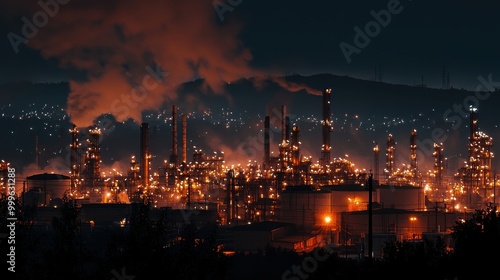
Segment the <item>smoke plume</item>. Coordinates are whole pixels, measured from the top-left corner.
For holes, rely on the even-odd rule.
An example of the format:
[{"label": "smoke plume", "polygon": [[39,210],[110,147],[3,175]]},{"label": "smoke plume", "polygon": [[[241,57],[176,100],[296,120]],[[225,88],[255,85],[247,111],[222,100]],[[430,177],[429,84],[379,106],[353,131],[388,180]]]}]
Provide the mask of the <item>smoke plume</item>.
[{"label": "smoke plume", "polygon": [[[203,87],[215,94],[224,94],[224,85],[239,78],[263,75],[260,71],[250,68],[249,63],[253,58],[249,49],[244,46],[238,36],[243,26],[235,17],[229,22],[220,22],[211,0],[193,0],[175,1],[153,0],[142,1],[124,0],[110,0],[106,1],[90,0],[84,1],[74,0],[51,8],[53,12],[45,25],[38,28],[35,36],[29,40],[28,46],[40,51],[46,59],[56,59],[62,68],[80,71],[85,74],[85,79],[71,79],[70,84],[71,91],[68,98],[67,109],[73,123],[79,127],[88,127],[102,114],[111,113],[119,122],[131,118],[141,123],[142,113],[146,110],[157,110],[166,102],[175,102],[177,95],[176,89],[183,83],[195,79],[203,78],[204,83]],[[21,6],[21,13],[29,18],[42,8],[35,4],[29,5],[25,3]],[[300,86],[279,81],[281,86],[297,91]],[[16,4],[16,9],[11,9],[17,12],[20,4]],[[238,9],[245,9],[242,4]],[[56,4],[60,1],[51,1]]]}]

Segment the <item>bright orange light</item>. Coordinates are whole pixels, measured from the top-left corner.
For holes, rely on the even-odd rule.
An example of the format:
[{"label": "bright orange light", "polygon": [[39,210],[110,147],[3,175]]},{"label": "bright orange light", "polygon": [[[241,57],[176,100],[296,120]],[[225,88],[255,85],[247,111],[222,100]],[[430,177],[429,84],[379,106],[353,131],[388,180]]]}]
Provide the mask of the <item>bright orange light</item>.
[{"label": "bright orange light", "polygon": [[331,222],[331,217],[330,216],[326,216],[324,219],[324,220],[327,224]]}]

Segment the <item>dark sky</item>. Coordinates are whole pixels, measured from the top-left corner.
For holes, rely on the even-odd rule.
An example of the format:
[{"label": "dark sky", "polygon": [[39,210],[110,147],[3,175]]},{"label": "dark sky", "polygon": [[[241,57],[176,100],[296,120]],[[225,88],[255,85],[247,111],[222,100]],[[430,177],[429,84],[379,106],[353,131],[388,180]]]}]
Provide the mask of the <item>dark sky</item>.
[{"label": "dark sky", "polygon": [[[373,18],[370,12],[384,10],[391,1],[308,1],[290,1],[294,4],[274,5],[256,12],[251,26],[258,31],[249,36],[248,45],[259,58],[258,65],[279,67],[303,73],[313,73],[323,71],[369,79],[373,76],[375,67],[379,66],[382,70],[384,80],[395,83],[413,84],[422,75],[429,86],[441,86],[443,65],[450,73],[450,82],[456,87],[474,87],[477,83],[476,76],[491,73],[498,75],[499,49],[500,40],[495,39],[500,27],[497,16],[500,6],[499,1],[400,1],[401,12],[393,14],[386,27],[381,27],[379,32],[359,54],[352,54],[352,63],[348,64],[338,45],[343,42],[353,45],[356,26],[363,30]],[[247,11],[243,11],[247,17],[261,5],[244,3],[252,7]]]},{"label": "dark sky", "polygon": [[[16,55],[7,36],[10,31],[22,36],[23,15],[32,22],[34,14],[43,9],[34,1],[3,0],[1,6],[0,29],[2,36],[0,43],[1,62],[0,67],[0,82],[16,80],[51,81],[75,77],[74,68],[85,71],[82,66],[60,65],[67,59],[72,60],[71,55],[58,53],[65,51],[71,52],[71,48],[58,48],[53,44],[73,44],[85,48],[87,56],[107,56],[102,48],[98,53],[87,46],[94,44],[105,48],[114,45],[103,43],[110,37],[102,36],[89,37],[89,32],[97,34],[113,27],[115,34],[123,33],[122,50],[130,51],[145,38],[135,29],[137,37],[126,31],[135,28],[157,28],[164,13],[166,30],[172,25],[179,25],[177,32],[182,32],[182,24],[186,25],[185,36],[201,37],[205,35],[216,34],[217,28],[221,29],[218,40],[208,45],[207,49],[229,44],[222,39],[228,36],[237,36],[241,47],[247,49],[252,56],[246,61],[254,69],[284,73],[312,74],[326,72],[369,79],[374,77],[376,68],[381,69],[382,79],[387,82],[409,84],[420,83],[423,74],[425,84],[439,88],[442,83],[442,69],[444,65],[450,74],[450,82],[453,87],[472,89],[477,85],[477,76],[492,74],[495,78],[499,73],[500,49],[498,12],[500,8],[500,1],[401,1],[397,7],[397,1],[273,1],[249,0],[226,2],[236,4],[233,10],[224,12],[222,23],[210,1],[188,1],[190,6],[166,10],[178,4],[158,4],[164,2],[174,3],[183,1],[106,1],[106,6],[99,1],[85,1],[73,0],[64,5],[59,5],[59,9],[29,42],[28,46],[21,44]],[[367,24],[375,19],[370,13],[388,9],[391,4],[396,5],[399,12],[392,14],[389,23],[380,30],[360,52],[351,56],[352,62],[348,63],[339,46],[343,42],[354,46],[355,26],[364,31]],[[188,24],[197,19],[210,21],[206,25],[216,23],[212,33],[193,32],[194,28],[201,27],[205,24]],[[169,33],[161,40],[171,40],[169,44],[176,44],[177,37]],[[197,44],[203,49],[203,40],[192,40],[192,44]],[[151,25],[136,22],[150,23],[152,17],[158,21]],[[114,15],[118,15],[107,24],[103,22]],[[120,25],[128,21],[135,23],[128,26]],[[82,51],[77,52],[73,47],[73,55],[81,55]],[[79,40],[87,37],[89,41],[84,44]],[[82,22],[81,28],[75,28],[78,21]],[[247,75],[252,73],[243,71],[237,74]],[[67,36],[71,29],[75,36]],[[143,46],[143,50],[152,50],[147,46]],[[154,43],[154,39],[143,42]]]}]

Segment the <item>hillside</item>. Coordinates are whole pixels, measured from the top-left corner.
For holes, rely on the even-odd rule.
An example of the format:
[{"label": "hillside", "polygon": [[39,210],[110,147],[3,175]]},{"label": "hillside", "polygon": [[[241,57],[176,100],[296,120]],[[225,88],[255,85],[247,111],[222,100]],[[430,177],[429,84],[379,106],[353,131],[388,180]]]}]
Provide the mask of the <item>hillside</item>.
[{"label": "hillside", "polygon": [[[443,90],[414,86],[389,84],[327,74],[309,76],[284,76],[287,81],[308,86],[319,91],[325,88],[332,88],[331,110],[334,130],[332,134],[333,157],[343,157],[347,155],[362,168],[370,168],[372,160],[371,151],[375,140],[384,150],[387,134],[392,133],[398,145],[396,151],[397,161],[404,163],[408,159],[410,130],[416,127],[421,146],[421,166],[431,166],[432,158],[428,151],[433,141],[432,133],[442,132],[442,137],[433,137],[444,142],[445,156],[449,158],[450,168],[454,168],[466,158],[466,143],[468,135],[468,115],[462,115],[459,107],[478,100],[474,92],[456,89]],[[285,105],[291,121],[301,128],[302,155],[318,160],[320,145],[321,96],[309,94],[304,90],[291,93],[270,80],[257,87],[252,79],[242,79],[226,85],[227,94],[215,94],[205,90],[200,79],[186,83],[179,89],[179,99],[173,101],[179,108],[179,113],[188,113],[188,154],[195,146],[209,152],[224,150],[228,162],[238,162],[252,159],[260,162],[262,158],[262,123],[265,116],[270,114],[273,124],[279,126],[279,115],[281,105]],[[70,119],[65,112],[69,88],[68,83],[48,84],[17,83],[0,86],[2,100],[0,122],[6,133],[1,139],[2,158],[22,166],[34,163],[36,134],[41,152],[39,157],[42,167],[55,158],[64,158],[64,150],[71,140],[67,131],[71,126]],[[139,151],[139,129],[137,123],[131,121],[123,123],[113,123],[113,131],[104,135],[102,143],[103,165],[108,166],[114,165],[126,166],[128,158]],[[165,102],[159,112],[144,112],[142,121],[149,122],[152,128],[151,150],[154,155],[153,166],[158,165],[170,155],[171,136],[170,119],[172,102]],[[499,90],[478,102],[480,129],[495,139],[500,137],[499,120],[496,116],[496,106],[500,100]],[[277,152],[278,130],[276,126],[273,137],[272,150]],[[456,125],[444,121],[446,116],[452,120],[459,121]],[[103,118],[114,119],[107,114]],[[487,96],[481,92],[480,97]]]}]

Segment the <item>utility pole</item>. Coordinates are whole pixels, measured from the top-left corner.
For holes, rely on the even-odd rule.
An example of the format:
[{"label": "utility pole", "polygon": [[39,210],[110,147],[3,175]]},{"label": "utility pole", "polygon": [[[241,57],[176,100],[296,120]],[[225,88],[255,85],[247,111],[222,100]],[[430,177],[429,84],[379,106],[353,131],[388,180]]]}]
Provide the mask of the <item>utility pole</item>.
[{"label": "utility pole", "polygon": [[227,172],[227,178],[226,187],[227,185],[226,194],[226,222],[228,225],[232,222],[233,218],[233,210],[232,205],[233,200],[232,196],[233,194],[232,190],[234,187],[234,170],[232,169]]},{"label": "utility pole", "polygon": [[444,207],[444,228],[446,234],[447,231],[447,226],[446,219],[447,207],[445,202]]},{"label": "utility pole", "polygon": [[347,242],[348,238],[347,223],[347,215],[348,217],[347,213],[345,216],[344,227],[344,245],[345,257],[347,260],[348,254]]},{"label": "utility pole", "polygon": [[438,221],[438,201],[436,201],[435,204],[435,216],[436,228],[436,232],[439,232]]},{"label": "utility pole", "polygon": [[497,175],[495,171],[494,174],[494,178],[493,193],[494,191],[493,196],[493,201],[495,208],[496,206],[496,181]]}]

